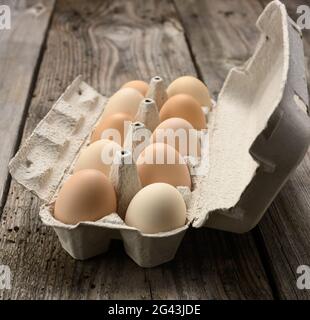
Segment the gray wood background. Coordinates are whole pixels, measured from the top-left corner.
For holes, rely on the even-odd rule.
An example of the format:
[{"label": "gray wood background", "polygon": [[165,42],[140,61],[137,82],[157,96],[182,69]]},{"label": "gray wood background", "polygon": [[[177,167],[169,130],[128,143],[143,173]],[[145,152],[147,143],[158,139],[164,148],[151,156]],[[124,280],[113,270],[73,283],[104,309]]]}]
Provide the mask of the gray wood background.
[{"label": "gray wood background", "polygon": [[[301,264],[310,265],[310,152],[272,204],[262,221],[253,231],[243,235],[238,235],[206,229],[193,230],[187,233],[174,261],[152,269],[141,269],[124,252],[121,242],[115,240],[107,254],[82,262],[73,260],[62,249],[53,231],[43,226],[38,216],[40,201],[10,179],[7,169],[8,161],[67,86],[79,74],[103,94],[110,95],[125,82],[132,79],[149,80],[151,76],[158,74],[170,81],[183,74],[192,74],[206,81],[215,99],[230,68],[243,62],[252,54],[259,34],[254,24],[268,0],[175,0],[165,1],[145,0],[137,1],[27,0],[23,1],[6,1],[12,8],[12,31],[0,31],[0,161],[0,264],[9,265],[12,271],[12,290],[0,290],[0,299],[127,299],[310,299],[310,291],[296,289],[296,268]],[[296,19],[297,4],[304,4],[309,1],[284,1],[291,16]],[[304,32],[306,63],[310,63],[310,30]]]}]

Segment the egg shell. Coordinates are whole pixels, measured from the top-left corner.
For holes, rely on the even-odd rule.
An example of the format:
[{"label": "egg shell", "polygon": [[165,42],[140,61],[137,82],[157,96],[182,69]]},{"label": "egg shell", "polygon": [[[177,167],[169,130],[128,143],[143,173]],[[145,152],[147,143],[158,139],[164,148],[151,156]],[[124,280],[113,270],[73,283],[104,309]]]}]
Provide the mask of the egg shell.
[{"label": "egg shell", "polygon": [[103,112],[102,119],[104,119],[113,114],[118,113],[126,113],[134,118],[138,110],[139,104],[145,98],[138,90],[131,88],[122,88],[115,93],[109,100]]},{"label": "egg shell", "polygon": [[200,157],[201,153],[201,146],[199,137],[198,133],[188,121],[182,118],[169,118],[158,125],[154,131],[151,137],[151,143],[160,142],[168,144],[173,147],[183,156],[187,156]]},{"label": "egg shell", "polygon": [[[117,113],[111,115],[105,119],[101,119],[94,130],[91,137],[91,143],[101,139],[108,139],[112,140],[122,146],[123,145],[126,134],[128,131],[129,124],[134,120],[129,114],[125,113]],[[117,131],[116,136],[113,132],[113,138],[109,136],[109,132],[112,132],[108,129],[113,129]]]},{"label": "egg shell", "polygon": [[192,96],[185,94],[177,94],[168,99],[162,107],[160,111],[160,120],[161,122],[167,119],[177,117],[182,118],[188,121],[195,129],[200,130],[206,128],[206,122],[204,114],[202,109],[199,104]]},{"label": "egg shell", "polygon": [[124,88],[132,88],[137,90],[144,96],[145,96],[149,88],[149,86],[146,82],[139,80],[134,80],[126,83],[121,87]]},{"label": "egg shell", "polygon": [[139,229],[142,233],[155,234],[153,233],[165,232],[176,229],[185,225],[186,221],[186,205],[181,195],[177,189],[170,185],[165,183],[155,183],[147,186],[140,190],[131,201],[126,212],[125,223],[130,226]]},{"label": "egg shell", "polygon": [[170,184],[176,187],[179,186],[186,186],[191,189],[191,179],[189,170],[182,156],[172,147],[163,143],[154,143],[147,146],[139,156],[137,160],[137,168],[142,187],[154,183],[161,182]]},{"label": "egg shell", "polygon": [[115,142],[107,139],[103,139],[95,142],[91,144],[82,150],[74,166],[73,173],[77,172],[81,170],[88,169],[95,169],[100,171],[108,177],[110,172],[110,168],[113,162],[114,157],[117,151],[121,150],[121,146]]},{"label": "egg shell", "polygon": [[167,88],[167,93],[169,98],[175,95],[180,94],[186,94],[190,95],[196,99],[201,106],[208,106],[210,109],[212,106],[212,102],[210,96],[209,91],[207,87],[203,82],[196,78],[192,76],[182,76],[173,81]]},{"label": "egg shell", "polygon": [[101,172],[97,170],[82,170],[71,176],[63,185],[59,192],[55,203],[54,216],[56,219],[66,224],[76,224],[82,221],[96,221],[111,213],[116,212],[117,207],[116,196],[113,186],[106,176]]}]

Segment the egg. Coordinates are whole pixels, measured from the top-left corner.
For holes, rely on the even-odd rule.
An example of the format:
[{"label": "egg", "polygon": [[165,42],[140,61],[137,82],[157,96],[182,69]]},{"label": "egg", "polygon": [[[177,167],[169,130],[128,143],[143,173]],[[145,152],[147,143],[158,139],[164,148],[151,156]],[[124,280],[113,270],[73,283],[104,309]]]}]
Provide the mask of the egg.
[{"label": "egg", "polygon": [[202,109],[198,102],[191,96],[186,94],[177,94],[168,99],[162,107],[160,111],[160,120],[161,122],[167,119],[177,117],[182,118],[188,121],[195,129],[200,130],[206,128],[206,122],[204,114]]},{"label": "egg", "polygon": [[173,147],[183,156],[188,156],[199,157],[201,154],[201,148],[200,141],[198,133],[188,121],[184,119],[180,118],[170,118],[160,123],[155,129],[151,137],[151,142],[159,142],[166,143]]},{"label": "egg", "polygon": [[96,221],[111,213],[116,212],[117,208],[116,195],[113,187],[111,183],[103,173],[97,170],[82,170],[72,175],[63,185],[59,192],[55,202],[54,217],[58,220],[66,224],[76,224],[82,221]]},{"label": "egg", "polygon": [[128,82],[123,85],[122,88],[132,88],[137,90],[144,96],[145,96],[148,90],[149,86],[146,82],[139,80],[135,80]]},{"label": "egg", "polygon": [[136,163],[139,176],[142,186],[145,186],[153,183],[160,182],[171,184],[173,186],[186,186],[191,188],[191,179],[189,170],[182,156],[171,146],[163,143],[153,143],[146,147],[139,156]]},{"label": "egg", "polygon": [[129,226],[139,229],[142,233],[155,234],[153,233],[165,232],[179,228],[185,225],[186,221],[186,205],[181,195],[177,189],[166,183],[155,183],[145,187],[139,191],[131,201],[128,207],[125,218],[125,223]]},{"label": "egg", "polygon": [[207,86],[200,80],[192,76],[182,76],[173,81],[167,88],[167,93],[169,98],[175,95],[180,94],[186,94],[190,95],[197,100],[200,106],[208,106],[209,108],[213,107]]},{"label": "egg", "polygon": [[104,119],[113,114],[118,113],[125,113],[129,115],[134,118],[138,110],[139,104],[145,98],[138,90],[131,88],[122,88],[113,95],[109,100],[103,112],[102,119]]},{"label": "egg", "polygon": [[97,125],[92,134],[91,139],[91,143],[101,139],[109,139],[114,141],[122,146],[124,142],[126,134],[127,134],[129,126],[133,119],[129,114],[123,113],[117,113],[111,115],[105,119],[101,119],[101,120]]},{"label": "egg", "polygon": [[117,151],[121,150],[121,146],[115,142],[107,139],[103,139],[95,142],[91,144],[82,150],[74,166],[73,173],[77,172],[81,170],[88,169],[95,169],[100,171],[109,177],[110,168],[112,163],[113,163],[114,157]]}]

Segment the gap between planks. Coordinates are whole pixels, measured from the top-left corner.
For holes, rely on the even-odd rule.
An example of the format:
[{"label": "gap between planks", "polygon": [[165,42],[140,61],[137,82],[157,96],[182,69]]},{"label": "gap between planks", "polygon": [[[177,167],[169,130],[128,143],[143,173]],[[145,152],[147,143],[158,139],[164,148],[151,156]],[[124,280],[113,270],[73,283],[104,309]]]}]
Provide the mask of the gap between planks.
[{"label": "gap between planks", "polygon": [[[38,11],[42,9],[42,14],[45,14],[44,10],[49,10],[45,29],[44,26],[45,21],[43,21],[42,31],[43,30],[41,42],[38,46],[38,51],[33,53],[36,58],[33,68],[33,70],[30,70],[31,74],[28,82],[23,83],[24,86],[28,87],[28,91],[26,94],[24,102],[23,101],[19,101],[24,108],[20,116],[20,121],[18,127],[16,127],[16,133],[13,132],[13,137],[7,137],[11,144],[9,149],[4,150],[4,154],[8,152],[2,160],[2,164],[6,167],[3,173],[2,171],[0,183],[0,221],[2,215],[3,209],[6,203],[11,183],[12,180],[7,168],[8,162],[17,151],[20,145],[25,124],[26,123],[27,115],[36,83],[45,48],[46,41],[51,22],[52,17],[55,7],[55,0],[51,0],[47,7],[46,1],[34,3],[31,8],[26,7],[21,9],[16,9],[18,12],[17,16],[13,15],[15,8],[12,9],[12,28],[9,32],[14,33],[14,25],[15,19],[18,19],[20,15],[26,14],[26,10],[36,10],[37,5],[43,6],[43,9],[38,7]],[[30,64],[30,61],[16,61],[15,64],[21,63]],[[4,40],[1,45],[6,46]],[[10,35],[8,38],[8,45],[10,41]],[[29,34],[33,31],[30,27]],[[16,117],[16,112],[11,116]],[[37,17],[33,17],[35,20]]]},{"label": "gap between planks", "polygon": [[[309,203],[307,199],[309,183],[309,152],[294,174],[281,191],[267,211],[265,216],[252,233],[259,251],[274,294],[276,299],[298,298],[302,299],[310,297],[306,291],[296,289],[296,266],[300,264],[309,263],[309,246],[307,241],[310,227],[307,217],[309,210]],[[253,27],[256,19],[263,9],[270,1],[266,0],[252,1],[219,1],[211,0],[198,2],[199,9],[193,5],[193,1],[189,0],[186,4],[177,0],[173,1],[185,7],[189,3],[188,7],[183,10],[183,21],[188,25],[184,29],[189,31],[188,42],[196,59],[196,64],[203,70],[202,75],[206,77],[209,68],[206,56],[211,55],[212,59],[220,56],[237,58],[237,52],[244,52],[239,58],[245,57],[248,50],[254,48],[255,44],[250,35],[258,32]],[[228,30],[230,37],[217,35],[212,37],[212,22],[202,15],[204,5],[212,9],[213,15],[219,14],[219,10],[226,16],[218,27]],[[296,20],[296,9],[298,5],[303,4],[301,0],[285,1],[288,12],[292,18]],[[309,56],[310,40],[310,31],[304,30],[305,57]],[[215,44],[219,44],[216,54],[210,49]],[[201,27],[206,25],[210,28],[205,30]],[[196,31],[201,32],[201,39]],[[208,41],[212,41],[210,47]],[[205,43],[203,49],[201,43]],[[211,87],[215,86],[211,81]],[[308,86],[309,84],[309,73],[308,75]]]}]

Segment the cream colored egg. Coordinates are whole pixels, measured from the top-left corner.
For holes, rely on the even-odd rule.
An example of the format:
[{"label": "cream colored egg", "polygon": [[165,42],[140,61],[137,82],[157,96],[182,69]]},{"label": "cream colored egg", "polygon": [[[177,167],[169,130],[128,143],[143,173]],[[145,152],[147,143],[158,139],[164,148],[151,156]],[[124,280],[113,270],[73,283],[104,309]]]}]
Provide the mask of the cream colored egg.
[{"label": "cream colored egg", "polygon": [[137,166],[138,172],[142,186],[145,186],[154,183],[161,182],[170,184],[175,187],[180,186],[186,186],[191,189],[191,179],[189,170],[182,156],[171,146],[163,143],[154,143],[147,146],[137,159]]},{"label": "cream colored egg", "polygon": [[212,107],[212,104],[208,88],[203,82],[196,78],[192,76],[182,76],[173,81],[167,88],[167,93],[169,98],[177,94],[187,94],[193,97],[199,102],[200,106],[206,106],[210,108]]},{"label": "cream colored egg", "polygon": [[115,142],[107,139],[103,139],[95,142],[91,144],[82,150],[75,164],[73,169],[74,173],[86,169],[95,169],[100,171],[109,177],[110,168],[112,163],[113,163],[114,157],[117,151],[121,150],[121,146]]},{"label": "cream colored egg", "polygon": [[158,125],[154,131],[151,137],[151,143],[160,142],[168,144],[173,147],[183,156],[200,157],[201,153],[201,147],[199,134],[188,121],[182,118],[170,118],[165,120]]},{"label": "cream colored egg", "polygon": [[72,175],[63,185],[59,192],[55,203],[54,216],[57,220],[67,224],[75,224],[82,221],[96,221],[109,214],[116,212],[117,208],[116,194],[111,183],[104,174],[97,170],[82,170]]},{"label": "cream colored egg", "polygon": [[153,233],[165,232],[176,229],[185,225],[186,221],[186,205],[181,195],[177,189],[170,185],[165,183],[155,183],[145,187],[138,192],[129,204],[126,214],[125,223],[130,226],[139,229],[142,233],[155,234]]},{"label": "cream colored egg", "polygon": [[138,110],[139,104],[145,97],[137,90],[133,88],[122,88],[113,95],[109,100],[104,110],[102,117],[104,119],[113,114],[118,113],[126,113],[134,118]]},{"label": "cream colored egg", "polygon": [[123,85],[122,88],[126,88],[128,87],[133,88],[137,90],[144,96],[145,96],[149,88],[149,86],[146,82],[139,80],[135,80],[128,82]]}]

